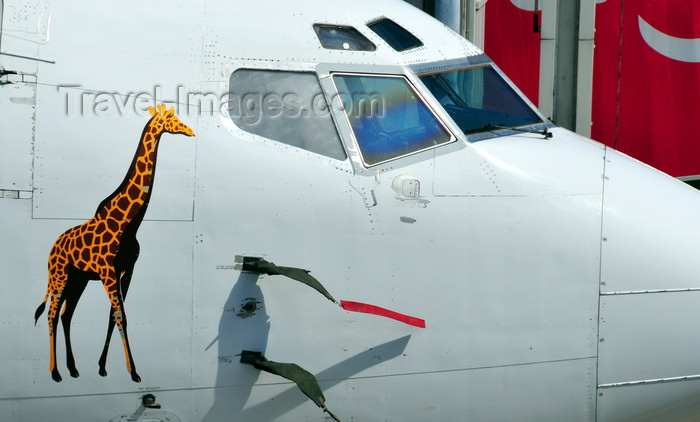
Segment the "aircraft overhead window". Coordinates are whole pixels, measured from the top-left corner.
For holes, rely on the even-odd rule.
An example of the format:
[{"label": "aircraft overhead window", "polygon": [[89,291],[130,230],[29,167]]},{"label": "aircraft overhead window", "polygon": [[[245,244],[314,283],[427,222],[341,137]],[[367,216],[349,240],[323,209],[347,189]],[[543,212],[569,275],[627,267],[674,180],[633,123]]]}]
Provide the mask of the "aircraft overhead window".
[{"label": "aircraft overhead window", "polygon": [[390,45],[395,51],[403,51],[422,46],[423,44],[420,40],[407,30],[388,18],[385,18],[367,25],[376,33]]},{"label": "aircraft overhead window", "polygon": [[393,159],[422,151],[450,142],[454,139],[404,77],[349,74],[333,74],[333,80],[338,91],[338,97],[343,100],[343,109],[351,127],[365,165],[372,166]]},{"label": "aircraft overhead window", "polygon": [[230,76],[228,111],[234,123],[242,130],[335,159],[343,161],[347,158],[316,75],[304,72],[239,69]]},{"label": "aircraft overhead window", "polygon": [[463,131],[468,134],[491,131],[498,128],[523,126],[544,123],[540,117],[509,85],[492,67],[488,66],[479,67],[424,75],[419,76],[422,81]]},{"label": "aircraft overhead window", "polygon": [[365,51],[374,51],[377,47],[356,29],[349,26],[340,26],[320,24],[314,24],[313,27],[322,46],[327,49]]}]

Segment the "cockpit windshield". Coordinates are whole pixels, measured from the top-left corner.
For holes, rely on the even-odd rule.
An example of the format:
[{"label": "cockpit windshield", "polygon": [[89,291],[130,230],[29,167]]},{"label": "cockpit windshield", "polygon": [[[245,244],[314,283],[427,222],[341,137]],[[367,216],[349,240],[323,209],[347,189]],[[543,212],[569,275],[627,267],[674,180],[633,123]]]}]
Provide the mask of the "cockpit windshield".
[{"label": "cockpit windshield", "polygon": [[363,163],[367,166],[373,166],[391,160],[424,151],[455,140],[419,95],[403,76],[391,75],[349,74],[335,73],[333,77],[345,113],[362,156]]},{"label": "cockpit windshield", "polygon": [[492,67],[484,66],[438,73],[424,74],[420,75],[421,80],[465,134],[470,134],[488,131],[498,128],[507,128],[544,123],[539,116],[508,84]]}]

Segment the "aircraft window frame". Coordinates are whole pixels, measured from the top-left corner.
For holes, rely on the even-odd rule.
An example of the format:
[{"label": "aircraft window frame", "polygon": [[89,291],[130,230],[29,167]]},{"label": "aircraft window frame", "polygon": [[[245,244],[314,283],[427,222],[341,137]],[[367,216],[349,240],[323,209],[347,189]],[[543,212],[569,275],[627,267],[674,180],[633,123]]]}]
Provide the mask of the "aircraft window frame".
[{"label": "aircraft window frame", "polygon": [[416,48],[422,47],[424,44],[421,40],[408,30],[391,19],[385,17],[366,24],[369,29],[370,29],[386,42],[391,48],[398,52],[402,52]]},{"label": "aircraft window frame", "polygon": [[[325,158],[337,163],[348,161],[348,155],[339,133],[337,125],[328,105],[318,74],[313,69],[282,69],[267,67],[241,66],[243,67],[227,68],[229,76],[225,88],[227,99],[222,116],[226,126],[233,127],[243,135],[290,147]],[[306,97],[299,97],[302,91],[297,84],[280,84],[280,93],[269,87],[263,89],[253,84],[252,90],[261,92],[234,92],[234,75],[238,72],[257,72],[256,82],[263,84],[262,77],[266,75],[282,75],[307,78],[307,84],[313,85],[313,92]],[[291,132],[291,139],[281,135],[281,126],[274,127],[271,123],[275,118],[282,122],[301,119],[316,119],[316,125],[302,124],[296,128],[285,129],[288,136]],[[271,126],[260,128],[255,127],[264,117],[269,117],[266,122]],[[256,111],[254,116],[244,115],[244,109],[252,101],[250,111]],[[261,120],[243,125],[246,117],[250,119],[255,118]],[[303,138],[304,132],[312,134],[312,138]],[[268,109],[274,113],[269,116],[263,111]],[[251,85],[242,85],[243,90]],[[328,138],[323,138],[324,133]]]},{"label": "aircraft window frame", "polygon": [[376,50],[376,45],[358,30],[355,27],[347,25],[339,25],[314,23],[313,28],[322,47],[333,50],[348,51],[367,51],[371,52]]},{"label": "aircraft window frame", "polygon": [[[334,99],[332,106],[333,110],[341,115],[336,117],[343,120],[347,126],[347,131],[338,130],[343,135],[347,135],[354,146],[348,152],[356,152],[359,156],[359,163],[365,169],[373,169],[379,166],[441,147],[454,143],[459,139],[445,122],[441,114],[424,94],[413,82],[407,73],[371,73],[359,71],[329,71],[330,86],[333,91],[330,96]],[[365,77],[370,78],[394,78],[402,81],[415,99],[422,107],[414,111],[419,114],[423,108],[427,113],[427,117],[431,119],[437,129],[447,136],[447,141],[410,150],[406,152],[393,155],[375,161],[368,156],[367,151],[363,148],[362,141],[358,139],[356,128],[347,113],[344,104],[339,104],[337,100],[348,94],[339,89],[335,76]],[[425,132],[429,132],[427,126]]]},{"label": "aircraft window frame", "polygon": [[[485,53],[475,56],[470,56],[454,60],[410,66],[411,71],[415,74],[418,84],[423,86],[426,93],[431,96],[450,122],[450,126],[455,128],[469,142],[475,142],[496,137],[510,135],[517,133],[524,129],[537,131],[556,126],[549,120],[540,111],[503,72]],[[478,131],[467,130],[466,133],[454,117],[444,106],[427,85],[424,80],[424,76],[469,70],[480,68],[490,68],[495,76],[499,76],[501,87],[507,89],[522,102],[522,104],[540,121],[515,125],[502,125],[494,124],[487,128],[482,128]]]}]

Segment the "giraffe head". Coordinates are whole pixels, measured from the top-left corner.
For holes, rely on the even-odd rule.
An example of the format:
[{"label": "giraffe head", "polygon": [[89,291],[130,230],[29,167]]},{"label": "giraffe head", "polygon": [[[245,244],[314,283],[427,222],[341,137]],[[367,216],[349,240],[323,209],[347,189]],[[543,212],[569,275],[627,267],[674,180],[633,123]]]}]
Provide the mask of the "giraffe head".
[{"label": "giraffe head", "polygon": [[152,117],[151,126],[156,128],[160,133],[165,132],[175,134],[183,134],[187,136],[194,136],[195,134],[193,130],[180,121],[178,117],[174,114],[176,109],[173,107],[168,110],[165,104],[162,104],[155,107],[149,107],[149,111]]}]

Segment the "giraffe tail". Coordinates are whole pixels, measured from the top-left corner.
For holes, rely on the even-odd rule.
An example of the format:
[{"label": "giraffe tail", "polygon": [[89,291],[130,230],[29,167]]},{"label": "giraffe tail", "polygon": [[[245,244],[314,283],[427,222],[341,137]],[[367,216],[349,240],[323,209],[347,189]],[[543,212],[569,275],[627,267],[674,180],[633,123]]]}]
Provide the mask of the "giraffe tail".
[{"label": "giraffe tail", "polygon": [[37,324],[38,320],[38,319],[44,311],[46,306],[46,302],[48,297],[48,294],[47,296],[44,300],[38,307],[35,312],[35,325]]}]

